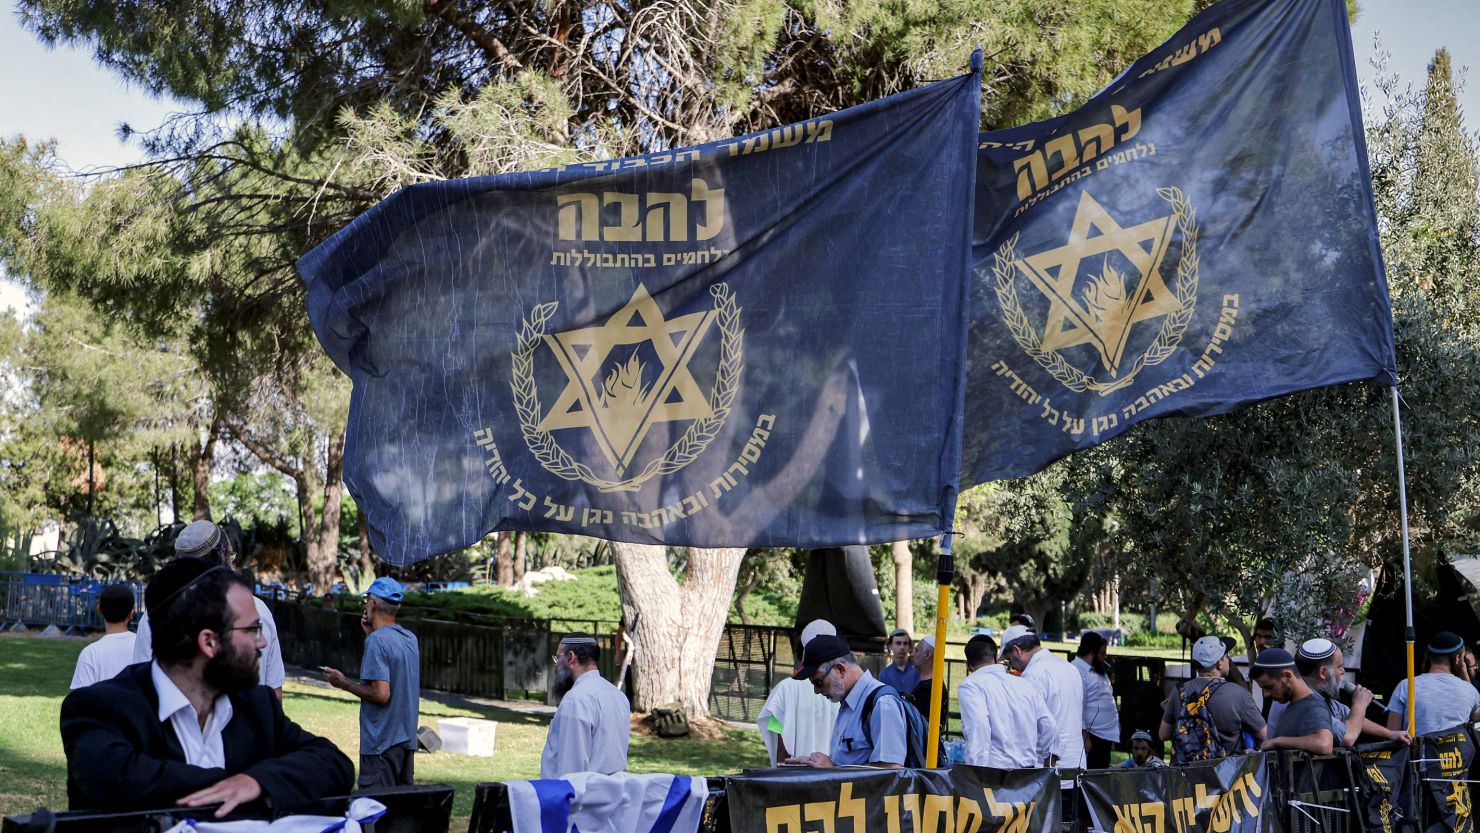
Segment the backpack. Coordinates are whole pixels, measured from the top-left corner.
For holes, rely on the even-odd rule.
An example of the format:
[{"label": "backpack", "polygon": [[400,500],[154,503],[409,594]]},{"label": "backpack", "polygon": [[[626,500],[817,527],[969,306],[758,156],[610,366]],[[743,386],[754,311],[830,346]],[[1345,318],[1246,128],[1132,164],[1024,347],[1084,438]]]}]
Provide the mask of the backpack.
[{"label": "backpack", "polygon": [[[861,728],[864,736],[872,748],[873,740],[871,733],[871,715],[876,702],[882,696],[892,696],[898,701],[904,714],[906,725],[906,755],[903,764],[905,768],[919,769],[927,766],[924,750],[928,739],[929,727],[925,719],[914,705],[902,697],[898,691],[888,684],[882,684],[867,695],[861,710]],[[949,766],[942,736],[942,742],[937,755],[937,766]]]},{"label": "backpack", "polygon": [[1176,719],[1172,739],[1172,763],[1178,765],[1222,757],[1225,753],[1210,712],[1210,703],[1214,693],[1227,681],[1222,679],[1214,679],[1190,700],[1186,685],[1177,692],[1181,703]]}]

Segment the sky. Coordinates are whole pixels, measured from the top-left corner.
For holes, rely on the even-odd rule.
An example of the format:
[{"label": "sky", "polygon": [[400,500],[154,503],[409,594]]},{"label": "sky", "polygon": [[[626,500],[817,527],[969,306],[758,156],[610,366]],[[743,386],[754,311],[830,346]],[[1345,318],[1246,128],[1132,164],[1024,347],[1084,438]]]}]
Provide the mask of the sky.
[{"label": "sky", "polygon": [[[57,139],[60,158],[75,171],[139,162],[141,155],[136,144],[124,144],[117,136],[119,124],[126,123],[142,131],[159,125],[169,113],[184,109],[179,103],[154,97],[136,85],[130,85],[95,64],[88,50],[65,46],[49,50],[21,28],[13,6],[0,14],[0,78],[9,79],[0,89],[0,135],[23,134],[31,139]],[[1352,31],[1359,78],[1368,87],[1373,77],[1374,34],[1380,35],[1384,50],[1391,53],[1388,69],[1419,88],[1435,49],[1444,46],[1451,51],[1457,71],[1472,66],[1460,99],[1471,130],[1480,125],[1480,44],[1480,0],[1359,0],[1360,14]],[[24,292],[0,274],[0,310],[26,307]]]}]

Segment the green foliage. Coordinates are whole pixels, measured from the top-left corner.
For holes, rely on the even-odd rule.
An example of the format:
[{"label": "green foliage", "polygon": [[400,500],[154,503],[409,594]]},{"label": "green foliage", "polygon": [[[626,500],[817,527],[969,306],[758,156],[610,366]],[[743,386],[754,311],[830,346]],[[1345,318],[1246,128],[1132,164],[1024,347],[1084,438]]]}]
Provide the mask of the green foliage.
[{"label": "green foliage", "polygon": [[415,593],[407,596],[404,604],[411,607],[428,607],[472,613],[521,618],[591,619],[614,623],[621,620],[621,608],[616,585],[615,566],[603,566],[570,572],[575,581],[550,581],[539,585],[537,596],[528,596],[509,588],[486,584],[435,593]]}]

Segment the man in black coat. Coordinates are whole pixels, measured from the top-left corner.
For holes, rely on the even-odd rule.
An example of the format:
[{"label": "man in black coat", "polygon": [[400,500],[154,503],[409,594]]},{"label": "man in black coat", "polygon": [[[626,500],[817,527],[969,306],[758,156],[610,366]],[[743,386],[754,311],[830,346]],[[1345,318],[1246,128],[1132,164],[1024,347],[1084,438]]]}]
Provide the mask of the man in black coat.
[{"label": "man in black coat", "polygon": [[293,811],[323,797],[347,794],[352,787],[353,764],[329,741],[306,732],[286,716],[272,689],[258,685],[257,660],[265,644],[249,586],[231,570],[197,558],[178,558],[159,571],[146,590],[146,605],[152,617],[154,662],[131,665],[113,679],[72,691],[61,705],[61,732],[68,763],[68,792],[71,809],[123,811],[221,803],[217,818],[251,802],[274,814]]}]

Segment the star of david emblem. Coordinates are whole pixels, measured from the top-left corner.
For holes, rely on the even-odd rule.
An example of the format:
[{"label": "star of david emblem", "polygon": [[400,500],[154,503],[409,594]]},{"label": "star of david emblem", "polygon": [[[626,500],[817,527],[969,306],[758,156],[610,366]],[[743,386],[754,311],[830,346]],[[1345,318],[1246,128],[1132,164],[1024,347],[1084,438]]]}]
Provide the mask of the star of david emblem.
[{"label": "star of david emblem", "polygon": [[652,427],[662,422],[704,420],[715,412],[689,370],[688,364],[718,315],[714,309],[667,319],[645,288],[639,285],[628,302],[601,324],[543,336],[567,376],[567,384],[538,424],[541,430],[590,429],[606,459],[620,475],[625,473]]},{"label": "star of david emblem", "polygon": [[[1017,260],[1014,264],[1050,302],[1044,326],[1041,349],[1052,352],[1083,344],[1091,344],[1112,376],[1117,375],[1132,329],[1138,324],[1178,312],[1183,307],[1161,276],[1160,269],[1171,236],[1172,214],[1124,228],[1087,192],[1082,192],[1066,245]],[[1090,276],[1083,292],[1075,293],[1085,261],[1099,273]],[[1117,264],[1128,261],[1135,274],[1123,272]]]}]

